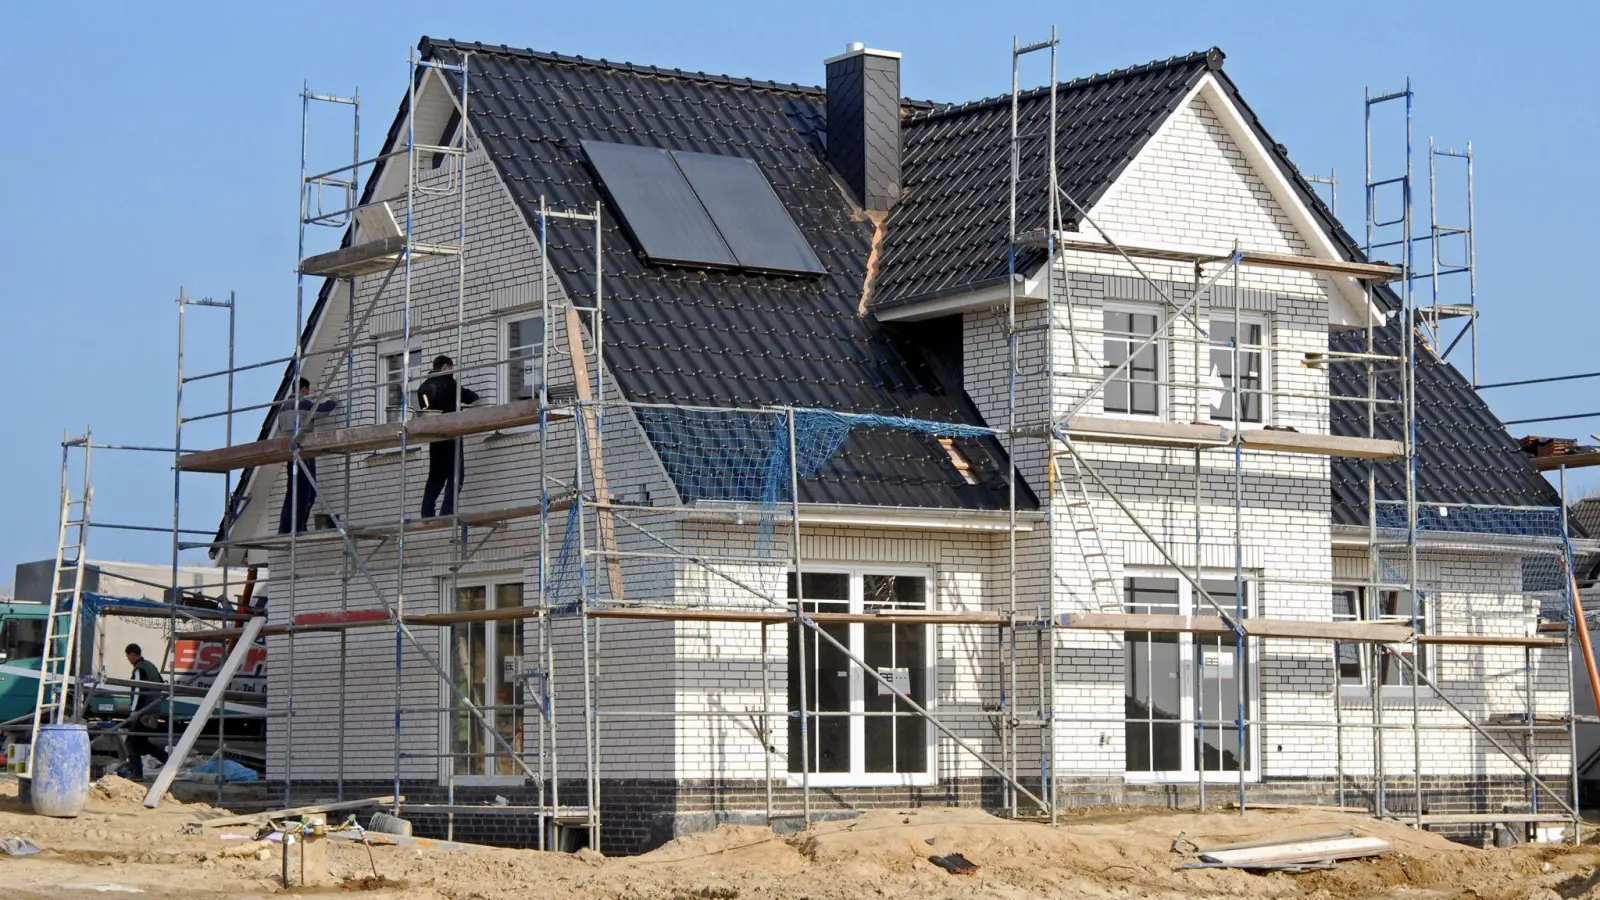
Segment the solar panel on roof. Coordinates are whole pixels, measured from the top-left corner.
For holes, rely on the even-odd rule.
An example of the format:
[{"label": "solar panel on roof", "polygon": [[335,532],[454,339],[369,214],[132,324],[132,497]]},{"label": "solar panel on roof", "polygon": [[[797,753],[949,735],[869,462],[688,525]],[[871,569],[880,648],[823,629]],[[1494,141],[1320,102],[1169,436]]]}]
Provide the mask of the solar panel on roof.
[{"label": "solar panel on roof", "polygon": [[606,142],[586,141],[580,142],[603,187],[639,248],[651,262],[701,265],[720,268],[734,268],[740,264],[668,151]]},{"label": "solar panel on roof", "polygon": [[814,274],[826,271],[757,164],[751,160],[737,157],[674,151],[672,156],[741,267],[760,271]]}]

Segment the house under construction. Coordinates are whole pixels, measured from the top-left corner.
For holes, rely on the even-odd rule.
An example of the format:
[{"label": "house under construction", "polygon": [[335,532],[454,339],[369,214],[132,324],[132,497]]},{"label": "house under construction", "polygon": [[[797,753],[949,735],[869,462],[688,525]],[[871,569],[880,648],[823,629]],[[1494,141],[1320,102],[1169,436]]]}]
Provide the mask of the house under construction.
[{"label": "house under construction", "polygon": [[[174,539],[174,551],[206,546],[222,567],[270,571],[268,778],[294,800],[393,793],[420,830],[494,843],[632,852],[719,822],[794,826],[875,806],[970,805],[1031,817],[1092,804],[1338,803],[1479,839],[1493,828],[1576,823],[1570,647],[1580,630],[1563,502],[1447,357],[1476,324],[1476,298],[1442,289],[1473,280],[1472,228],[1414,222],[1409,90],[1367,97],[1368,145],[1403,147],[1396,172],[1368,161],[1365,239],[1353,238],[1251,110],[1214,49],[1074,80],[1056,78],[1057,41],[1012,47],[1013,93],[955,105],[901,99],[901,55],[855,45],[821,64],[819,88],[424,38],[380,153],[324,162],[326,148],[360,143],[309,132],[302,178],[299,334],[278,392],[224,412],[266,417],[255,440],[195,451],[183,424],[217,412],[178,408],[178,479],[228,472],[229,506],[216,539]],[[453,360],[452,402],[417,407],[439,355]],[[307,109],[329,103],[360,121],[357,100],[305,91]],[[430,465],[453,453],[453,485],[427,484]],[[1370,123],[1404,107],[1404,130],[1387,136]],[[302,377],[311,385],[300,415],[281,415]],[[302,532],[281,511],[305,503],[313,522]],[[342,235],[338,249],[312,253],[322,227]],[[239,631],[211,626],[189,638],[236,641]],[[1471,157],[1429,148],[1429,169]]]}]

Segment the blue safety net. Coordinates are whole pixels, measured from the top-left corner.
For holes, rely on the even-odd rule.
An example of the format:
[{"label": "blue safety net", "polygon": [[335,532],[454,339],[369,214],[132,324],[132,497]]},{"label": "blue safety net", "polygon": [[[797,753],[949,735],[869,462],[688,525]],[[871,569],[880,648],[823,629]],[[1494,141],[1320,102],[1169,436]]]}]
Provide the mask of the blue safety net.
[{"label": "blue safety net", "polygon": [[550,565],[550,576],[545,583],[545,605],[557,613],[573,612],[580,606],[584,590],[582,566],[579,551],[579,506],[574,502],[568,510],[560,548]]},{"label": "blue safety net", "polygon": [[[771,506],[792,501],[789,414],[785,411],[768,412],[656,407],[640,407],[635,412],[685,503],[718,502]],[[888,429],[940,437],[985,437],[994,433],[986,428],[887,415],[843,413],[825,410],[795,410],[793,433],[794,456],[793,477],[803,480],[813,475],[836,454],[854,429],[862,428]]]},{"label": "blue safety net", "polygon": [[[1489,536],[1550,538],[1559,542],[1565,538],[1560,507],[1519,507],[1432,505],[1419,503],[1417,507],[1417,525],[1419,532],[1470,534]],[[1376,505],[1378,528],[1386,532],[1403,531],[1407,528],[1406,505],[1402,502],[1381,502]]]},{"label": "blue safety net", "polygon": [[[777,515],[783,506],[793,502],[793,483],[815,475],[840,449],[856,429],[885,429],[937,437],[980,438],[994,435],[988,428],[887,415],[843,413],[825,410],[794,410],[792,430],[788,410],[751,411],[674,407],[634,407],[635,414],[684,503],[751,509],[756,525],[755,559],[769,552]],[[577,506],[569,511],[560,550],[550,561],[545,600],[555,611],[572,611],[580,605],[587,589],[596,583],[598,572],[584,567],[579,550]]]},{"label": "blue safety net", "polygon": [[[1560,507],[1512,507],[1417,504],[1417,538],[1419,553],[1435,557],[1469,550],[1475,553],[1500,552],[1520,558],[1521,593],[1537,603],[1541,619],[1565,621],[1572,615],[1572,549]],[[1407,514],[1404,502],[1380,502],[1377,506],[1377,525],[1386,547],[1380,555],[1380,583],[1404,585],[1405,555],[1403,543],[1407,532]],[[1427,585],[1418,585],[1419,594],[1427,595]]]}]

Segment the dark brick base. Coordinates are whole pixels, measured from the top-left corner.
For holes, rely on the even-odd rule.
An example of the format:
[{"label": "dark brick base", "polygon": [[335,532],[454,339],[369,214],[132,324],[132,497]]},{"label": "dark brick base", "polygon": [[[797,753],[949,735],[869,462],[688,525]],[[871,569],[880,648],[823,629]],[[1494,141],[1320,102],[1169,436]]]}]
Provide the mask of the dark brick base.
[{"label": "dark brick base", "polygon": [[[679,836],[725,824],[768,825],[766,784],[759,780],[724,781],[602,780],[600,809],[602,850],[610,856],[645,852]],[[963,807],[998,810],[1005,804],[1000,780],[969,778],[918,788],[812,788],[812,820],[849,818],[864,810]],[[538,847],[538,817],[525,811],[501,812],[406,812],[418,835],[511,847]],[[1423,805],[1424,814],[1495,813],[1530,810],[1527,784],[1520,778],[1424,778]],[[1060,778],[1057,785],[1062,808],[1133,806],[1194,809],[1200,806],[1200,788],[1194,783],[1154,785],[1124,783],[1121,779]],[[1246,803],[1334,805],[1341,799],[1336,779],[1274,779],[1245,785]],[[454,805],[488,805],[501,795],[512,807],[536,805],[538,792],[530,788],[456,787]],[[800,789],[774,786],[771,825],[778,831],[798,829],[802,821],[803,796]],[[1392,779],[1384,785],[1387,812],[1401,817],[1415,812],[1415,788],[1410,779]],[[409,805],[451,803],[443,786],[410,782],[402,786]],[[1343,804],[1372,810],[1375,796],[1371,779],[1345,779]],[[1482,844],[1494,840],[1494,825],[1435,827],[1438,832],[1468,843]],[[292,801],[297,805],[335,797],[333,783],[296,782]],[[1206,785],[1205,802],[1208,809],[1222,809],[1239,802],[1237,783]],[[345,783],[343,797],[376,796],[392,791],[391,782]],[[584,783],[575,781],[560,785],[563,805],[582,805]],[[565,831],[566,845],[555,849],[574,850],[588,841],[581,828]],[[1542,794],[1538,806],[1545,812],[1560,810],[1557,802]],[[1545,782],[1558,791],[1567,791],[1566,778],[1554,775]],[[1037,794],[1038,782],[1023,782]]]}]

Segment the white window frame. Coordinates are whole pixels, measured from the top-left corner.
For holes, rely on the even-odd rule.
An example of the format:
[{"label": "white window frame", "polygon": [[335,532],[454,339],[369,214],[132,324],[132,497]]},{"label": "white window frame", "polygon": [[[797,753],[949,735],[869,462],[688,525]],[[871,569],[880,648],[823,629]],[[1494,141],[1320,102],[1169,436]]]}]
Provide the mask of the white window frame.
[{"label": "white window frame", "polygon": [[[1183,769],[1176,771],[1124,771],[1125,782],[1133,783],[1164,784],[1193,784],[1200,775],[1194,753],[1195,709],[1197,691],[1195,666],[1197,642],[1203,635],[1179,633],[1180,692],[1185,706],[1182,717],[1185,722],[1181,747]],[[1245,638],[1245,658],[1249,677],[1245,686],[1248,706],[1247,724],[1249,763],[1243,774],[1247,783],[1259,782],[1261,777],[1261,705],[1259,642]],[[1191,568],[1182,573],[1170,568],[1129,566],[1124,569],[1124,578],[1156,578],[1177,580],[1180,615],[1215,615],[1214,611],[1196,592],[1188,578],[1195,575]],[[1246,585],[1245,610],[1248,618],[1259,614],[1261,574],[1247,569],[1242,575]],[[1236,770],[1208,770],[1203,773],[1205,783],[1238,783],[1241,774]],[[1199,581],[1232,580],[1236,577],[1234,569],[1201,569]],[[1216,710],[1205,710],[1205,719],[1221,719]],[[1223,609],[1232,611],[1229,601],[1214,596]]]},{"label": "white window frame", "polygon": [[[921,773],[865,773],[865,727],[852,727],[850,735],[851,772],[809,773],[809,784],[814,787],[930,786],[938,783],[938,731],[924,718],[928,771]],[[845,564],[814,563],[808,560],[801,571],[808,575],[823,574],[844,575],[849,577],[849,609],[857,614],[864,608],[863,575],[880,575],[919,577],[924,579],[927,610],[938,609],[936,572],[931,567],[864,564],[855,563]],[[921,626],[927,629],[925,668],[928,674],[927,711],[936,714],[939,689],[937,670],[939,631],[937,625]],[[849,668],[852,713],[864,712],[866,693],[879,683],[864,673],[859,665],[851,661]],[[864,657],[864,624],[852,622],[849,627],[851,652]],[[804,781],[800,772],[785,772],[789,787],[801,787]],[[866,722],[866,716],[850,718],[851,723]],[[814,667],[815,662],[808,653],[807,664]]]},{"label": "white window frame", "polygon": [[[453,774],[455,758],[451,756],[453,738],[451,705],[458,700],[450,683],[440,680],[439,746],[441,755],[438,768],[438,778],[441,785],[452,783],[462,786],[520,786],[527,782],[526,774],[483,774],[471,775]],[[525,606],[529,598],[526,580],[521,572],[504,572],[459,579],[454,582],[446,577],[439,580],[440,609],[455,611],[458,600],[455,592],[462,589],[480,587],[485,589],[486,604],[492,602],[497,586],[515,584],[522,588],[522,601]],[[466,626],[489,629],[501,624],[508,624],[521,629],[525,620],[481,621],[445,627],[441,644],[441,663],[446,672],[452,672],[455,666],[453,628]],[[529,722],[525,712],[522,728],[525,757]],[[525,665],[528,648],[524,645],[524,654],[518,666]],[[483,728],[475,722],[475,727]]]},{"label": "white window frame", "polygon": [[[1153,316],[1155,320],[1155,332],[1157,336],[1150,346],[1157,352],[1156,374],[1156,401],[1157,411],[1153,413],[1125,412],[1109,410],[1105,407],[1106,386],[1099,388],[1102,414],[1108,417],[1155,421],[1165,421],[1169,414],[1171,396],[1168,386],[1172,364],[1170,335],[1164,331],[1167,324],[1167,312],[1161,305],[1137,301],[1109,300],[1103,304],[1101,323],[1101,361],[1100,380],[1104,381],[1108,365],[1103,348],[1107,340],[1130,341],[1130,346],[1144,338],[1113,337],[1105,328],[1104,317],[1105,313],[1121,313]],[[1117,379],[1126,380],[1129,374],[1127,369]],[[1128,405],[1132,406],[1131,381]]]},{"label": "white window frame", "polygon": [[[1258,353],[1261,359],[1260,420],[1254,421],[1241,418],[1239,422],[1240,429],[1260,429],[1272,424],[1273,408],[1271,401],[1272,379],[1272,359],[1270,349],[1272,342],[1272,322],[1269,316],[1259,313],[1240,312],[1238,319],[1241,327],[1260,325],[1262,332],[1261,344],[1257,345],[1241,344],[1241,354],[1248,352]],[[1203,384],[1208,383],[1212,366],[1211,353],[1228,348],[1216,346],[1210,332],[1216,323],[1233,324],[1234,318],[1232,309],[1215,310],[1207,323],[1207,342],[1202,345],[1204,356],[1204,370],[1199,380]],[[1233,416],[1214,417],[1211,404],[1202,397],[1204,421],[1232,424]]]},{"label": "white window frame", "polygon": [[[387,363],[389,357],[404,353],[405,341],[396,339],[378,345],[375,361],[375,424],[390,424],[387,400],[387,390],[393,383],[389,378]],[[411,378],[415,380],[415,384],[407,384],[402,388],[407,395],[416,390],[427,377],[427,364],[420,349],[413,344],[411,355]],[[415,398],[405,401],[406,406],[414,410],[416,406]]]},{"label": "white window frame", "polygon": [[[1375,676],[1371,669],[1371,644],[1335,641],[1333,651],[1334,680],[1341,702],[1371,703]],[[1333,611],[1332,620],[1338,622],[1393,622],[1410,626],[1414,624],[1412,616],[1374,614],[1370,599],[1375,590],[1367,586],[1334,584],[1333,593],[1353,593],[1358,607],[1356,616]],[[1420,598],[1421,614],[1415,623],[1423,634],[1437,633],[1437,603],[1433,600],[1436,590],[1421,586],[1415,589],[1381,586],[1375,589],[1380,598],[1385,594],[1412,593],[1415,601]],[[1412,649],[1399,651],[1419,663],[1425,677],[1434,679],[1439,659],[1436,645],[1413,644]],[[1346,646],[1355,646],[1361,671],[1359,683],[1347,683],[1340,671],[1339,650]],[[1385,702],[1399,700],[1409,702],[1413,695],[1413,686],[1407,680],[1401,683],[1380,685],[1379,698]],[[1429,685],[1418,683],[1415,688],[1418,698],[1432,698],[1435,692]],[[1412,678],[1410,669],[1396,661],[1402,679]]]},{"label": "white window frame", "polygon": [[[532,344],[534,351],[530,357],[511,358],[510,327],[513,322],[542,319],[543,315],[538,309],[502,315],[497,324],[497,345],[501,362],[498,368],[496,384],[497,402],[508,403],[523,399],[511,395],[512,367],[519,364],[517,360],[526,358],[534,361],[537,367],[540,356],[543,337],[540,342]],[[535,423],[498,430],[496,434],[516,434],[537,431],[539,426]],[[535,382],[533,399],[537,399],[537,382]],[[541,329],[547,327],[541,324]]]}]

